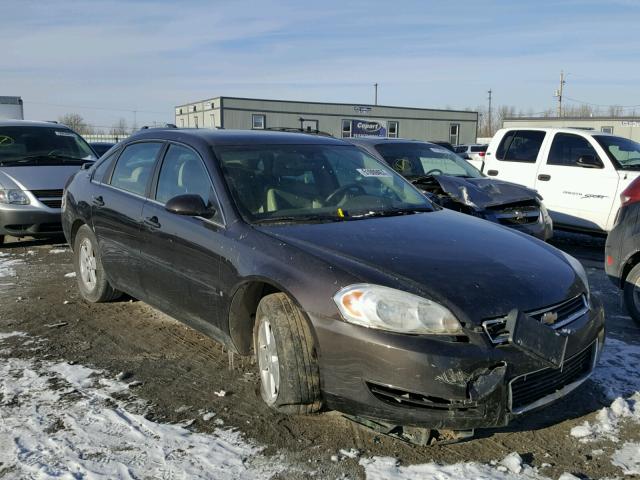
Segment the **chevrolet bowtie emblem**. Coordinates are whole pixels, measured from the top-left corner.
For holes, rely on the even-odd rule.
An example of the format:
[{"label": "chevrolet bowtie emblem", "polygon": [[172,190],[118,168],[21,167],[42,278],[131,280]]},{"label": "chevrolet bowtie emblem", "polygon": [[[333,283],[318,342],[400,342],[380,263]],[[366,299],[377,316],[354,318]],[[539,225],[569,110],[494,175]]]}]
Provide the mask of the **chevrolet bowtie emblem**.
[{"label": "chevrolet bowtie emblem", "polygon": [[555,312],[545,312],[542,316],[541,321],[545,324],[550,325],[554,324],[557,320],[559,315]]}]

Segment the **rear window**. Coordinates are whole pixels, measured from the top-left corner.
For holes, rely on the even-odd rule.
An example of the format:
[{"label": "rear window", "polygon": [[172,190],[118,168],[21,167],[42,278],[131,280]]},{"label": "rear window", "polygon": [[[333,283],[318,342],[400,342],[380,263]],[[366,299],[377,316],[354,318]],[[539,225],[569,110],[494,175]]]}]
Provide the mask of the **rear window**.
[{"label": "rear window", "polygon": [[484,146],[472,146],[471,148],[471,152],[475,153],[480,152],[486,152],[487,148],[487,145],[482,145]]},{"label": "rear window", "polygon": [[541,146],[546,134],[544,131],[513,130],[506,133],[503,138],[496,152],[496,159],[503,161],[529,163],[535,163]]}]

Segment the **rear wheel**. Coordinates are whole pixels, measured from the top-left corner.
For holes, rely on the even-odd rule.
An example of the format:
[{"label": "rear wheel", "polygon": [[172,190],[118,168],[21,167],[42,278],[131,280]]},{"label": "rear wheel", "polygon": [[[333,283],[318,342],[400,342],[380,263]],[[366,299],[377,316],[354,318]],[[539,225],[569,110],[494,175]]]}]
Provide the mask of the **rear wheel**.
[{"label": "rear wheel", "polygon": [[97,247],[97,241],[93,232],[87,225],[83,225],[78,229],[74,243],[74,265],[78,286],[82,297],[87,301],[93,303],[107,302],[119,297],[121,293],[113,288],[109,283],[104,272]]},{"label": "rear wheel", "polygon": [[629,273],[624,284],[624,299],[627,310],[633,319],[638,323],[640,323],[640,264],[636,264]]},{"label": "rear wheel", "polygon": [[262,399],[271,407],[285,414],[306,414],[316,412],[321,408],[320,378],[313,338],[309,327],[301,312],[286,294],[276,293],[264,297],[258,305],[254,330],[254,345],[260,376]]}]

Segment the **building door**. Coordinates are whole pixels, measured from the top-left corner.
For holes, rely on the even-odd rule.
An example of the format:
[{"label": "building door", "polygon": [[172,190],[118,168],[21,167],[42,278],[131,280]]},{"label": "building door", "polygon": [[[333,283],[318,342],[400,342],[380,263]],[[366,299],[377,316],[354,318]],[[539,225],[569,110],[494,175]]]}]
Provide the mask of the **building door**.
[{"label": "building door", "polygon": [[449,142],[453,145],[458,145],[459,143],[459,136],[460,124],[454,123],[456,124],[450,124],[450,137]]}]

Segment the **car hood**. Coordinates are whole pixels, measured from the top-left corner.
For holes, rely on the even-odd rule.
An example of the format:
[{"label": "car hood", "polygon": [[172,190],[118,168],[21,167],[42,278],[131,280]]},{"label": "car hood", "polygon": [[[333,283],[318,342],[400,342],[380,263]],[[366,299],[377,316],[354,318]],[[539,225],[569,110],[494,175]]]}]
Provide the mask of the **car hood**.
[{"label": "car hood", "polygon": [[585,287],[569,263],[557,249],[527,235],[466,215],[444,209],[435,212],[392,217],[374,218],[333,223],[268,226],[257,227],[263,232],[318,257],[355,277],[359,282],[378,283],[424,295],[445,305],[476,324],[485,319],[505,315],[514,308],[527,311],[555,304],[584,292]]},{"label": "car hood", "polygon": [[0,187],[7,189],[34,190],[44,190],[63,189],[67,180],[82,167],[78,165],[50,165],[42,166],[26,166],[12,167],[8,166],[0,167]]},{"label": "car hood", "polygon": [[540,197],[536,191],[520,185],[500,180],[483,177],[484,178],[469,178],[441,175],[435,175],[430,178],[437,181],[445,193],[449,195],[457,201],[466,205],[480,209],[534,199]]}]

